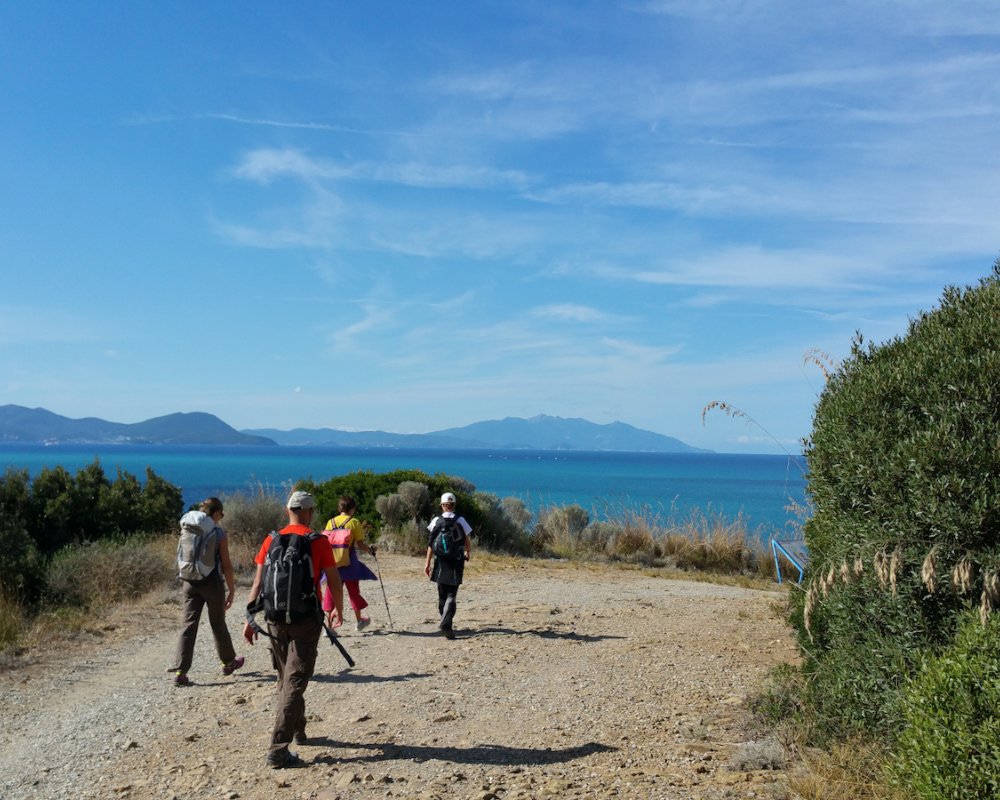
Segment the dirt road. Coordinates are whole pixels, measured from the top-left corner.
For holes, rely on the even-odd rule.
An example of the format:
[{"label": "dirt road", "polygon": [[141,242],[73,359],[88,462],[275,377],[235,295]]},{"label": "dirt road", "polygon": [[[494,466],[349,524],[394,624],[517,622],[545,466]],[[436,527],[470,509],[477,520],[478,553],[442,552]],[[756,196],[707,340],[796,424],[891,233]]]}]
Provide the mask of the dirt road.
[{"label": "dirt road", "polygon": [[179,606],[149,599],[115,615],[112,623],[44,657],[38,664],[0,674],[4,725],[0,737],[0,796],[9,800],[66,798],[307,799],[400,798],[732,798],[773,797],[780,773],[733,770],[733,755],[749,737],[744,701],[774,664],[795,659],[794,645],[778,612],[784,594],[668,579],[629,569],[490,559],[471,561],[459,599],[456,641],[447,641],[436,632],[436,591],[422,573],[422,560],[379,556],[394,626],[391,630],[378,584],[362,584],[374,623],[361,634],[344,625],[341,638],[358,664],[350,670],[335,649],[323,642],[315,678],[306,695],[311,743],[297,749],[308,767],[274,772],[263,764],[273,717],[274,678],[264,640],[250,649],[240,637],[241,616],[230,611],[230,626],[248,665],[230,678],[221,675],[204,619],[189,689],[175,689],[166,673],[177,635]]}]

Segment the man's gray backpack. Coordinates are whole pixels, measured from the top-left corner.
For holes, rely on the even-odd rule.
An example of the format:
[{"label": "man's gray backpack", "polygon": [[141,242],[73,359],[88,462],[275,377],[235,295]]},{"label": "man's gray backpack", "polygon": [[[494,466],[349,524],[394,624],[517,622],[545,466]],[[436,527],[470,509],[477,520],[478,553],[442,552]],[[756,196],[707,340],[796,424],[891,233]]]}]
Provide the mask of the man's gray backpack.
[{"label": "man's gray backpack", "polygon": [[218,547],[221,530],[210,516],[200,511],[189,511],[180,520],[181,530],[177,554],[178,577],[187,581],[200,581],[209,576],[216,568]]}]

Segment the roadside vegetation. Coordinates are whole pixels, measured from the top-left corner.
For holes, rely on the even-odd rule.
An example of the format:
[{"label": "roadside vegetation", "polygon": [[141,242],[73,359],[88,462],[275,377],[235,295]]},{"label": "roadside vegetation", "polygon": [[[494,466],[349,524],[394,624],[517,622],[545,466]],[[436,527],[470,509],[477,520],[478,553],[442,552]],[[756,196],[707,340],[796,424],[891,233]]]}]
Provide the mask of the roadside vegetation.
[{"label": "roadside vegetation", "polygon": [[840,798],[930,800],[1000,797],[1000,619],[1000,389],[1000,259],[990,275],[974,287],[946,289],[938,308],[913,318],[905,335],[877,347],[857,336],[849,357],[831,373],[819,400],[806,449],[813,514],[803,527],[811,564],[801,588],[791,591],[791,619],[803,655],[801,668],[782,668],[753,704],[761,719],[799,760],[788,787],[795,797],[835,800]]},{"label": "roadside vegetation", "polygon": [[[457,494],[459,509],[473,527],[477,552],[510,556],[615,563],[673,574],[678,572],[763,586],[776,575],[764,532],[749,529],[745,517],[728,519],[709,510],[679,520],[676,512],[665,515],[646,509],[628,509],[597,519],[580,506],[548,507],[533,515],[519,499],[480,492],[464,477],[400,470],[386,473],[359,471],[320,482],[300,481],[295,487],[258,485],[222,498],[233,566],[239,581],[248,583],[254,570],[253,558],[265,534],[285,524],[284,500],[291,488],[310,490],[318,500],[317,527],[336,514],[337,500],[346,493],[354,497],[369,538],[386,551],[420,557],[426,552],[426,525],[439,510],[437,500],[445,490]],[[145,485],[125,472],[110,480],[96,461],[73,476],[61,468],[44,470],[31,481],[26,471],[10,469],[0,477],[0,652],[27,647],[47,630],[92,624],[109,606],[176,585],[174,562],[177,541],[176,524],[184,510],[180,490],[147,470]]]}]

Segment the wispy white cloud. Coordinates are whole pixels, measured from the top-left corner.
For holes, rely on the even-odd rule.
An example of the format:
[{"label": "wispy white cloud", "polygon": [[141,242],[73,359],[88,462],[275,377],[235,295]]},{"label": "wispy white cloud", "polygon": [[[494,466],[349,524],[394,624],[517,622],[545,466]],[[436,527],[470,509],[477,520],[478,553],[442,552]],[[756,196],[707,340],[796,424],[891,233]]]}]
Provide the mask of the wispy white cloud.
[{"label": "wispy white cloud", "polygon": [[507,187],[522,189],[530,184],[530,178],[521,170],[502,170],[483,165],[421,163],[417,162],[375,163],[360,161],[341,163],[328,158],[313,156],[296,148],[261,148],[246,153],[229,173],[234,177],[266,185],[277,178],[291,178],[307,183],[341,181],[370,181],[426,188],[486,188]]},{"label": "wispy white cloud", "polygon": [[624,318],[616,314],[611,314],[601,309],[577,304],[562,303],[542,306],[531,309],[530,313],[533,317],[550,320],[587,323],[598,322],[621,322]]}]

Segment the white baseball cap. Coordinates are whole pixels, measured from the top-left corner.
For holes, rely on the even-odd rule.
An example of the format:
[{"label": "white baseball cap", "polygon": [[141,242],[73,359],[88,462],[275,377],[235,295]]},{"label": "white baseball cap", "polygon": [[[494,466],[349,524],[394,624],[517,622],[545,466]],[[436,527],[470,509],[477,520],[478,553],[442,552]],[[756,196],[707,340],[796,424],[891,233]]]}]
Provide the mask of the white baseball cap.
[{"label": "white baseball cap", "polygon": [[303,491],[295,491],[290,496],[287,503],[287,508],[292,509],[311,509],[316,507],[315,499],[310,493]]},{"label": "white baseball cap", "polygon": [[453,505],[457,502],[456,497],[453,493],[447,492],[442,495],[440,503],[443,505],[448,504]]}]

